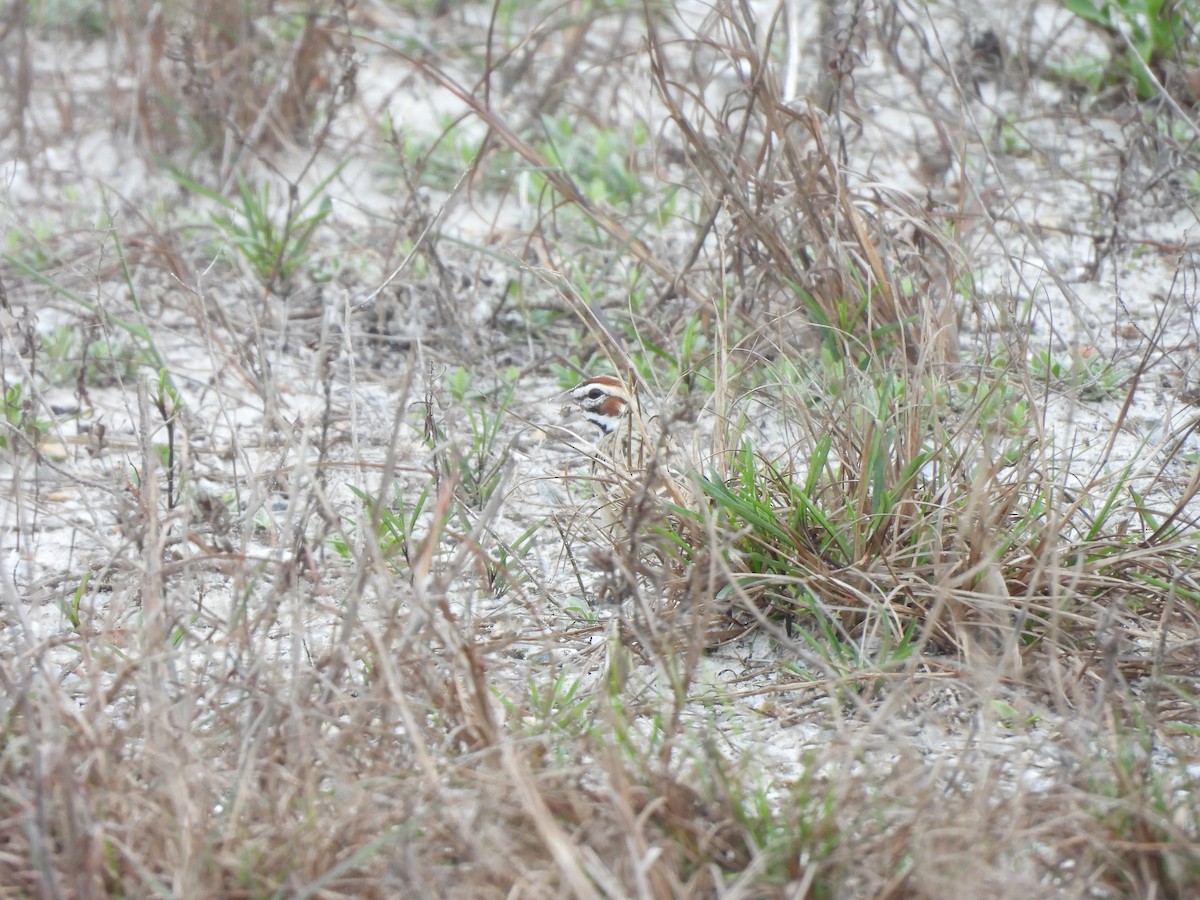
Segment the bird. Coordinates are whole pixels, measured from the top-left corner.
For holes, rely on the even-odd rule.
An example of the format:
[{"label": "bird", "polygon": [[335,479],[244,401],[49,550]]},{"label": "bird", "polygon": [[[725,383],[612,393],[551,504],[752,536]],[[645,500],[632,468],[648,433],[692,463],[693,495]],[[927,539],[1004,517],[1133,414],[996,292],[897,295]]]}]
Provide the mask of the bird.
[{"label": "bird", "polygon": [[599,436],[592,453],[592,480],[594,493],[601,502],[599,518],[606,531],[616,537],[654,519],[655,508],[663,501],[686,505],[680,484],[686,470],[678,444],[671,439],[657,417],[646,418],[636,393],[619,378],[609,375],[596,375],[583,381],[568,392],[584,419],[598,428]]},{"label": "bird", "polygon": [[600,375],[589,378],[571,390],[570,395],[580,409],[584,419],[597,427],[601,434],[596,450],[601,458],[613,464],[620,464],[627,473],[643,470],[648,449],[639,401],[620,379],[609,375]]},{"label": "bird", "polygon": [[698,452],[685,453],[682,444],[669,434],[665,420],[644,414],[637,393],[618,377],[597,374],[568,391],[583,418],[600,432],[592,450],[591,482],[593,495],[600,503],[594,519],[610,547],[594,546],[592,558],[605,576],[596,596],[619,602],[639,595],[650,584],[658,613],[648,617],[648,606],[635,604],[629,620],[623,625],[642,646],[668,638],[651,636],[669,621],[671,640],[701,634],[706,645],[722,643],[745,632],[746,625],[731,622],[729,603],[715,601],[717,591],[712,588],[713,568],[707,564],[707,536],[697,510],[706,508],[695,492]]}]

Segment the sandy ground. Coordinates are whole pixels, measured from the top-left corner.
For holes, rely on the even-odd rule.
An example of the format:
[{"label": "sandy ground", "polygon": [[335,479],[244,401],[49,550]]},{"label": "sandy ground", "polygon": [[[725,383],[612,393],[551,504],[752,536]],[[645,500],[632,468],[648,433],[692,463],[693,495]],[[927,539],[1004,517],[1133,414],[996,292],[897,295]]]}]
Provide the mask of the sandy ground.
[{"label": "sandy ground", "polygon": [[[437,462],[424,433],[427,416],[468,447],[475,411],[506,398],[495,444],[502,502],[486,531],[491,544],[523,542],[513,587],[489,592],[465,577],[451,587],[450,602],[465,633],[490,646],[496,697],[520,696],[541,671],[567,672],[588,689],[606,676],[604,648],[621,608],[595,603],[599,573],[590,557],[578,450],[559,438],[563,381],[548,367],[564,350],[520,329],[540,309],[562,307],[555,273],[512,259],[510,235],[527,232],[543,214],[518,192],[490,193],[484,177],[468,192],[450,178],[412,193],[398,177],[379,127],[385,113],[414,141],[427,141],[465,108],[388,48],[405,27],[430,48],[478,35],[487,11],[467,7],[448,22],[407,23],[381,8],[379,42],[359,42],[358,89],[326,147],[300,181],[302,193],[345,162],[327,189],[333,212],[316,231],[305,270],[332,273],[321,283],[303,274],[290,296],[265,295],[206,198],[185,190],[135,149],[133,135],[111,123],[130,86],[112,78],[105,43],[46,38],[38,45],[27,154],[18,155],[10,132],[0,168],[6,252],[37,267],[44,279],[5,263],[2,326],[5,383],[35,386],[38,450],[3,453],[0,523],[6,596],[2,644],[52,664],[64,688],[84,697],[97,657],[78,643],[80,617],[118,649],[133,641],[143,609],[140,566],[160,565],[190,650],[176,660],[200,686],[228,664],[230,628],[270,597],[272,628],[248,633],[258,660],[281,671],[322,657],[347,621],[346,596],[358,591],[357,615],[370,622],[388,585],[357,585],[335,542],[359,543],[368,513],[355,489],[376,497],[386,468],[423,532],[436,498],[422,495]],[[1155,482],[1149,505],[1166,508],[1193,476],[1200,440],[1194,432],[1197,256],[1196,174],[1129,145],[1128,111],[1115,105],[1084,111],[1046,71],[1094,46],[1096,38],[1053,3],[1027,3],[972,15],[969,35],[957,14],[928,9],[924,38],[953,62],[973,34],[1014,23],[1038,69],[1014,67],[984,81],[968,103],[951,91],[953,69],[905,75],[877,45],[862,46],[847,164],[861,188],[905,194],[917,209],[933,204],[969,221],[959,239],[980,303],[958,309],[960,360],[1003,344],[1016,329],[1064,365],[1097,355],[1141,379],[1108,393],[1051,383],[1039,414],[1068,488],[1087,488],[1099,474],[1131,468],[1134,486]],[[995,688],[934,674],[849,727],[822,691],[820,675],[760,633],[715,649],[701,661],[686,714],[722,754],[757,767],[772,791],[805,777],[805,751],[833,740],[854,743],[855,758],[876,772],[915,758],[937,770],[990,771],[1005,790],[1036,793],[1068,780],[1088,716],[1054,718]],[[97,311],[147,328],[179,394],[174,440],[187,483],[168,486],[158,449],[168,441],[151,367],[132,362],[78,376],[79,345],[62,361],[45,348],[65,335],[93,335],[129,349],[138,342]],[[418,207],[438,218],[441,294],[395,251],[396,220]],[[631,60],[628,79],[604,87],[604,100],[652,122],[660,109],[639,61]],[[668,688],[655,666],[632,659],[626,692],[649,710]],[[756,406],[753,440],[768,454],[786,445],[795,428]],[[650,192],[684,176],[663,134],[661,171],[637,173]],[[469,120],[445,139],[451,161],[482,132]],[[296,175],[309,154],[297,147],[274,158],[281,173]],[[467,370],[466,402],[454,402],[444,386],[456,366]],[[816,60],[798,53],[797,97],[813,84]],[[450,53],[445,65],[469,83],[473,57]],[[627,277],[629,261],[618,258],[603,295]],[[454,518],[447,534],[467,532],[479,510]],[[497,109],[518,119],[519,97],[499,97]],[[449,537],[429,552],[440,561],[459,551]],[[977,715],[1003,695],[1011,714]],[[182,491],[189,501],[165,512],[166,491]],[[698,8],[677,29],[705,27]],[[45,343],[38,354],[20,346],[29,334]],[[733,67],[706,90],[739,81]],[[665,384],[658,405],[681,402]],[[656,245],[681,241],[667,228]],[[898,54],[916,59],[916,38]],[[797,37],[816,24],[799,17]]]}]

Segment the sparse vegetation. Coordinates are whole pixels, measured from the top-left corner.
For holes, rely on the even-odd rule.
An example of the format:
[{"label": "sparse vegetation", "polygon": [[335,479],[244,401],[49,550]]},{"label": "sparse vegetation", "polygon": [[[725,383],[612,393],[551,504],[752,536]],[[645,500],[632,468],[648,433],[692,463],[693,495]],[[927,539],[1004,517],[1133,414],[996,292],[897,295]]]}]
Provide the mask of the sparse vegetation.
[{"label": "sparse vegetation", "polygon": [[275,210],[269,181],[256,191],[242,178],[237,178],[237,196],[229,199],[178,172],[173,175],[183,188],[216,202],[222,211],[211,214],[212,221],[219,231],[221,242],[228,241],[267,290],[287,293],[299,268],[311,260],[310,243],[317,228],[330,214],[333,205],[324,190],[339,174],[341,168],[335,167],[307,197],[301,199],[292,194],[285,211]]},{"label": "sparse vegetation", "polygon": [[[1199,170],[1192,3],[1029,1],[1020,16],[897,1],[804,17],[793,3],[216,4],[17,3],[0,30],[9,102],[0,114],[6,235],[0,272],[0,369],[4,389],[0,578],[0,884],[15,896],[928,897],[1185,897],[1200,892],[1200,808],[1193,789],[1200,724],[1195,648],[1200,636],[1200,515],[1194,348],[1200,345],[1187,178]],[[586,455],[596,429],[562,417],[564,390],[601,371],[632,381],[657,430],[693,455],[686,471],[646,473],[627,542],[591,521],[599,475]],[[1126,104],[1095,102],[1124,78]]]},{"label": "sparse vegetation", "polygon": [[22,435],[35,446],[43,433],[49,429],[49,423],[33,414],[30,400],[25,394],[20,382],[14,382],[7,385],[3,397],[5,430],[0,436],[0,449],[9,450],[16,435]]},{"label": "sparse vegetation", "polygon": [[1196,41],[1197,28],[1200,24],[1200,6],[1193,0],[1063,0],[1065,7],[1083,20],[1099,28],[1111,41],[1113,52],[1106,68],[1110,78],[1118,82],[1133,80],[1139,98],[1150,99],[1157,95],[1165,81],[1182,90],[1184,101],[1195,102],[1198,98],[1196,85],[1172,76],[1181,68],[1194,70],[1200,59],[1200,44]]}]

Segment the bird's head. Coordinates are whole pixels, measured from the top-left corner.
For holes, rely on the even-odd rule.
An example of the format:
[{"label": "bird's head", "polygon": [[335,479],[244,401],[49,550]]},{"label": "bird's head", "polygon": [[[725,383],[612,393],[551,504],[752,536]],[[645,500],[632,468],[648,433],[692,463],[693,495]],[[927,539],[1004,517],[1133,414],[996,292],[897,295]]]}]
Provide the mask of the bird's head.
[{"label": "bird's head", "polygon": [[605,434],[610,434],[617,430],[622,419],[629,414],[632,404],[631,394],[622,381],[612,376],[600,375],[588,379],[572,389],[569,393],[582,412],[583,417],[596,426]]}]

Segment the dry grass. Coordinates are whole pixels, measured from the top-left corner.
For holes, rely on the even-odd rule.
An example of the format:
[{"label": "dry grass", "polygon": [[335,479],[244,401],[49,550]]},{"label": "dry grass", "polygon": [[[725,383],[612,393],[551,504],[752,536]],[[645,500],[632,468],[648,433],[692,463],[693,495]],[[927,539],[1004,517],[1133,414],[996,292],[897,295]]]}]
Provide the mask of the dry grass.
[{"label": "dry grass", "polygon": [[[1105,50],[1093,27],[1046,2],[974,31],[920,3],[828,8],[807,24],[795,4],[625,5],[289,4],[130,3],[17,3],[4,26],[6,199],[0,346],[5,401],[0,744],[0,894],[16,896],[943,896],[1188,897],[1200,887],[1196,801],[1197,459],[1193,389],[1195,262],[1186,222],[1197,185],[1193,94],[1143,95],[1080,77],[1071,60]],[[590,526],[586,460],[555,436],[556,390],[601,368],[635,380],[667,431],[698,450],[697,470],[668,508],[638,507],[631,546],[607,546]],[[1186,86],[1191,47],[1153,60]]]}]

